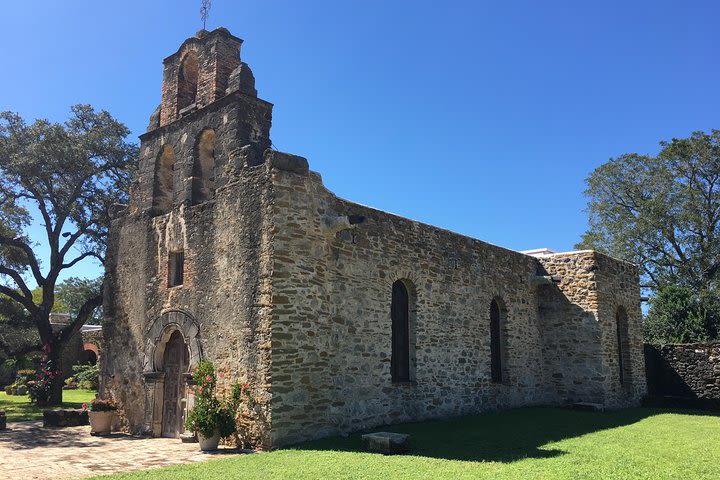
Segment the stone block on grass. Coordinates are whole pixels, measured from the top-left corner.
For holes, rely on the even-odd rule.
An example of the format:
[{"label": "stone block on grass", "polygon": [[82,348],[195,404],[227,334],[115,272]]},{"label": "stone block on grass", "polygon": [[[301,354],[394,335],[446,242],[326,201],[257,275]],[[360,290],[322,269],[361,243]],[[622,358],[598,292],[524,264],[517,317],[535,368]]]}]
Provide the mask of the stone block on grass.
[{"label": "stone block on grass", "polygon": [[362,435],[362,448],[366,451],[385,454],[389,455],[407,452],[409,447],[409,435],[389,432],[376,432]]}]

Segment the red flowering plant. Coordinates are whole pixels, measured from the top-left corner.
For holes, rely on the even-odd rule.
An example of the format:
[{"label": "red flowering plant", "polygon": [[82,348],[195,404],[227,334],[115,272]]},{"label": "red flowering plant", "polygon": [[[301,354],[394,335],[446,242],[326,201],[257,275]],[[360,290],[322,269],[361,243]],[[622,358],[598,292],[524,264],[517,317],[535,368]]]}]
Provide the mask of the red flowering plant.
[{"label": "red flowering plant", "polygon": [[28,392],[31,402],[41,405],[46,405],[51,395],[53,386],[53,380],[57,377],[61,376],[62,372],[54,367],[54,362],[49,357],[51,350],[50,344],[46,344],[42,347],[44,352],[40,360],[39,366],[35,373],[34,379],[27,381]]},{"label": "red flowering plant", "polygon": [[233,402],[216,396],[215,391],[217,380],[214,364],[207,361],[201,361],[193,371],[192,375],[195,386],[195,400],[194,407],[189,411],[186,421],[186,428],[208,438],[212,437],[217,433],[222,437],[229,436],[236,432],[235,416],[237,407]]},{"label": "red flowering plant", "polygon": [[100,412],[113,411],[117,410],[117,405],[113,401],[108,399],[103,399],[95,398],[91,400],[90,404],[84,403],[82,405],[82,410],[88,410],[94,412]]}]

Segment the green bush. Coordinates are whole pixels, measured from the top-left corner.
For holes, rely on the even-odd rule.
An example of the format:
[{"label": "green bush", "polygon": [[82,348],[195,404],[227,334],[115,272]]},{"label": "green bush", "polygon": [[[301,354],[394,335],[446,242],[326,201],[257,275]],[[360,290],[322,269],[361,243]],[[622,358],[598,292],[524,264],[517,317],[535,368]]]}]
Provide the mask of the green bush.
[{"label": "green bush", "polygon": [[235,417],[237,408],[235,402],[217,398],[215,394],[215,389],[217,380],[214,366],[211,362],[201,361],[193,371],[193,380],[195,384],[195,404],[188,414],[186,421],[186,427],[190,430],[197,432],[206,437],[211,437],[217,432],[223,437],[227,437],[236,431]]},{"label": "green bush", "polygon": [[17,371],[16,380],[16,385],[27,385],[27,382],[31,380],[35,375],[35,370],[31,369],[22,369]]},{"label": "green bush", "polygon": [[669,285],[657,290],[650,302],[650,308],[643,322],[645,341],[656,344],[673,343],[685,343],[700,342],[718,339],[720,327],[720,297],[716,291],[704,290],[697,292],[687,287],[674,285]]},{"label": "green bush", "polygon": [[89,390],[97,390],[99,386],[99,372],[98,365],[89,365],[76,365],[72,367],[75,374],[71,377],[76,384],[81,388]]},{"label": "green bush", "polygon": [[12,392],[13,388],[12,384],[4,387],[5,394],[9,396],[13,394]]}]

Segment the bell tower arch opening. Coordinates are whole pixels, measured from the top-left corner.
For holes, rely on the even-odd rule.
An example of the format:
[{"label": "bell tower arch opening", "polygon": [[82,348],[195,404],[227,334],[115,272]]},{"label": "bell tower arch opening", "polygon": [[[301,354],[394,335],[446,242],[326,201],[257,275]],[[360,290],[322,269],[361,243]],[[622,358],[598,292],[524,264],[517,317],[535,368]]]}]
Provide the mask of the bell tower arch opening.
[{"label": "bell tower arch opening", "polygon": [[178,76],[177,111],[178,113],[191,105],[195,104],[197,97],[199,70],[198,54],[193,50],[189,50],[181,61]]}]

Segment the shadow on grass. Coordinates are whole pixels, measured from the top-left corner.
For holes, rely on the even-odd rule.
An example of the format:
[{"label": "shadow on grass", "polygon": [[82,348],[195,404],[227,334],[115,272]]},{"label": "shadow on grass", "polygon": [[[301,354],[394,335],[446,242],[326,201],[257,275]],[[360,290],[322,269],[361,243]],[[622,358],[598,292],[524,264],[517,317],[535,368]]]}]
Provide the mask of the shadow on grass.
[{"label": "shadow on grass", "polygon": [[[603,413],[578,411],[555,408],[536,407],[481,414],[428,422],[397,425],[377,428],[370,431],[386,431],[410,434],[410,455],[454,460],[475,461],[511,462],[527,458],[551,458],[566,454],[562,450],[543,448],[546,444],[603,430],[629,425],[651,416],[662,413],[700,414],[718,416],[714,413],[682,410],[635,408]],[[328,450],[354,452],[361,452],[361,432],[345,438],[336,437],[298,444],[290,448],[298,450]]]}]

